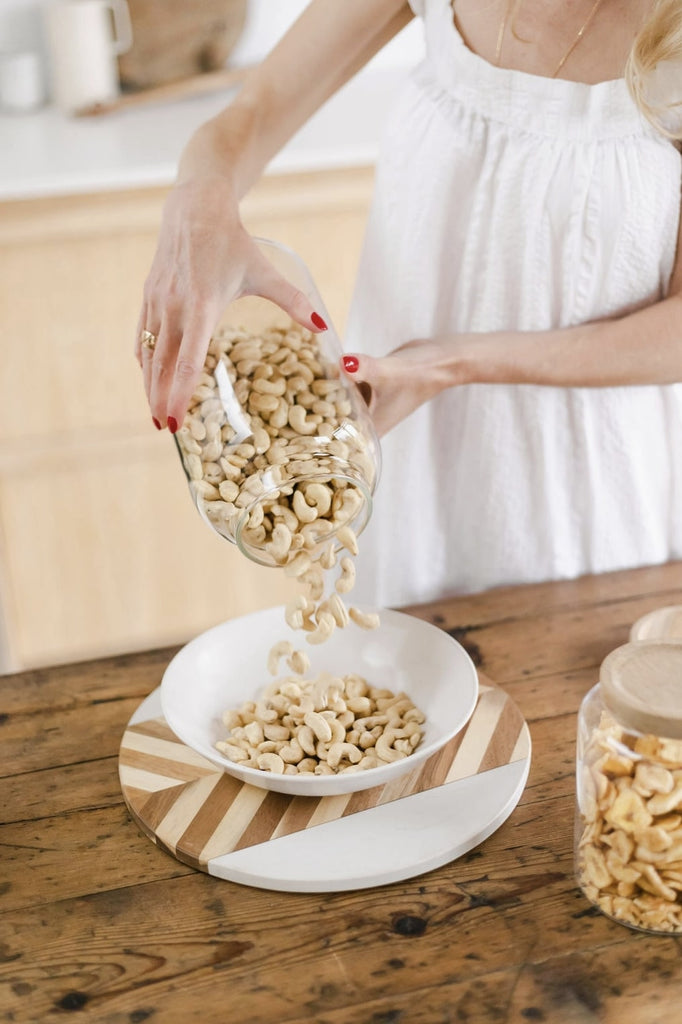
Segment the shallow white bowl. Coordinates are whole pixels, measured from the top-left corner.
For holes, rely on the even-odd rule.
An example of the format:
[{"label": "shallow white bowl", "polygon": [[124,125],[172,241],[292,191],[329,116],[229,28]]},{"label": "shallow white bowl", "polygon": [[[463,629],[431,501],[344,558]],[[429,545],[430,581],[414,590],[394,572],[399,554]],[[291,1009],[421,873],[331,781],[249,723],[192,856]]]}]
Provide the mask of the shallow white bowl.
[{"label": "shallow white bowl", "polygon": [[[283,606],[232,619],[209,630],[185,645],[168,665],[161,682],[161,702],[165,720],[179,739],[229,774],[258,787],[294,795],[324,796],[342,794],[381,785],[417,767],[461,730],[473,713],[479,691],[476,669],[463,647],[438,627],[403,613],[382,609],[380,628],[366,632],[351,623],[317,647],[306,643],[305,635],[286,626]],[[309,654],[311,665],[305,678],[313,678],[324,670],[338,675],[357,673],[374,686],[405,692],[426,715],[422,744],[407,758],[362,772],[323,776],[280,775],[242,766],[223,756],[215,747],[216,740],[228,738],[221,714],[228,708],[239,708],[246,700],[255,700],[272,680],[265,665],[270,647],[279,640],[288,640]]]}]

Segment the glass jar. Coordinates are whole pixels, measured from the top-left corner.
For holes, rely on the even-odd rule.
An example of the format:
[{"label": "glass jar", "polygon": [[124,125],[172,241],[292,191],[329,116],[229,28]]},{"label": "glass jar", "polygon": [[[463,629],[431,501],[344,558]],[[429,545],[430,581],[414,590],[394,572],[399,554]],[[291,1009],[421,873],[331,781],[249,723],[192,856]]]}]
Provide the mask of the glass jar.
[{"label": "glass jar", "polygon": [[242,297],[230,304],[210,343],[204,369],[185,419],[175,438],[193,499],[202,517],[220,536],[232,542],[250,559],[267,566],[287,565],[302,547],[309,550],[335,537],[344,526],[359,534],[370,519],[373,495],[380,474],[380,446],[365,403],[357,386],[340,372],[341,344],[308,270],[296,254],[280,244],[260,239],[255,240],[265,256],[288,281],[303,291],[329,327],[318,335],[296,325],[276,304],[257,296]]},{"label": "glass jar", "polygon": [[579,710],[577,744],[575,864],[578,883],[589,900],[614,920],[638,930],[655,933],[682,933],[682,642],[637,641],[615,649],[602,663],[599,682],[585,697]]}]

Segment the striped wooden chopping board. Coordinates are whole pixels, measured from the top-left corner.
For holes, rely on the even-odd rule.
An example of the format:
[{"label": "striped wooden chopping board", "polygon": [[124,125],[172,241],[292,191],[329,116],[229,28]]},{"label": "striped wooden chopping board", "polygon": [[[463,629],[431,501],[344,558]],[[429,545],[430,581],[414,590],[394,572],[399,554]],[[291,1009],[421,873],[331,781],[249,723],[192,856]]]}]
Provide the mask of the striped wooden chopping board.
[{"label": "striped wooden chopping board", "polygon": [[215,858],[390,803],[530,758],[530,740],[527,726],[518,708],[506,693],[481,675],[477,705],[466,727],[438,753],[413,771],[382,786],[334,797],[300,797],[272,792],[243,783],[193,751],[176,737],[162,716],[129,724],[122,739],[119,755],[119,773],[123,795],[133,818],[148,837],[182,862],[204,871]]}]

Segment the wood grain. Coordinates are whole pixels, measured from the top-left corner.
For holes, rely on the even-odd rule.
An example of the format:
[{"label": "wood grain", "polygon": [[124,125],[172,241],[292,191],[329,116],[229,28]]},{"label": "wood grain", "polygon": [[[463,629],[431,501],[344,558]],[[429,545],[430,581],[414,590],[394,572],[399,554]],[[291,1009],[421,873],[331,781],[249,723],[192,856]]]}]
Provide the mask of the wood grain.
[{"label": "wood grain", "polygon": [[[171,650],[0,678],[0,738],[13,726],[13,760],[0,764],[4,814],[0,900],[0,1020],[36,1024],[63,1017],[116,1024],[149,1020],[185,1024],[200,1017],[202,1024],[224,1024],[226,1017],[242,1024],[528,1024],[670,1024],[682,1002],[682,959],[678,939],[640,935],[610,921],[589,905],[574,884],[572,861],[575,715],[580,698],[591,685],[606,647],[624,642],[636,612],[668,604],[682,582],[682,566],[676,564],[567,583],[493,591],[416,610],[422,617],[440,616],[442,627],[460,632],[492,677],[494,665],[506,665],[506,689],[530,722],[534,764],[520,805],[495,834],[463,858],[411,881],[362,892],[315,895],[273,893],[235,885],[180,865],[140,834],[115,791],[117,748],[133,706],[157,685]],[[53,737],[34,755],[35,736],[48,728]],[[110,710],[101,718],[100,698]]]}]

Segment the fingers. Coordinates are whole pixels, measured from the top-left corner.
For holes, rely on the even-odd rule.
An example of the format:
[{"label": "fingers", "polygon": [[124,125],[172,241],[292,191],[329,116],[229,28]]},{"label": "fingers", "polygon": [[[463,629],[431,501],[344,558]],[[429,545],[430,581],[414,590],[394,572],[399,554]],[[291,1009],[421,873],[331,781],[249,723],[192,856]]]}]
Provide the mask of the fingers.
[{"label": "fingers", "polygon": [[259,253],[250,270],[243,294],[257,295],[269,299],[290,315],[294,321],[316,333],[327,330],[328,326],[321,314],[315,310],[307,296],[278,273],[265,257]]},{"label": "fingers", "polygon": [[177,355],[170,387],[166,397],[167,419],[172,434],[183,423],[188,407],[204,365],[213,326],[208,318],[203,318],[184,331]]},{"label": "fingers", "polygon": [[[151,273],[145,285],[145,293],[135,345],[135,354],[142,368],[145,389],[155,425],[168,428],[174,433],[182,423],[204,365],[210,339],[223,309],[234,299],[246,295],[261,296],[281,307],[297,323],[316,334],[329,329],[322,315],[314,308],[306,294],[281,276],[243,230],[236,234],[230,249],[208,267],[203,263],[197,264],[196,253],[187,256],[181,274],[174,265],[172,278],[166,268],[163,274]],[[140,343],[144,330],[155,333],[156,341],[153,352]],[[232,261],[230,272],[217,273],[216,267],[222,267],[228,255]]]}]

